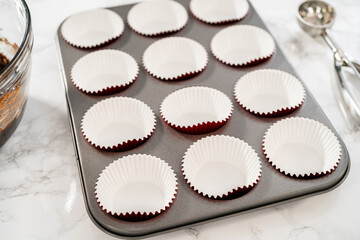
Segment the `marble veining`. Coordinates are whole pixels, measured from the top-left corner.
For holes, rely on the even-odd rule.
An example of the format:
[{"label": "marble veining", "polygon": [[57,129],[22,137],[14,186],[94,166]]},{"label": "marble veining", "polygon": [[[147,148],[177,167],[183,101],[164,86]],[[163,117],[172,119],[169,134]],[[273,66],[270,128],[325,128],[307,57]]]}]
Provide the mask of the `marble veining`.
[{"label": "marble veining", "polygon": [[[107,0],[74,1],[66,0],[27,0],[32,14],[35,39],[32,74],[28,104],[22,121],[14,135],[0,150],[0,239],[116,239],[100,231],[92,222],[86,212],[83,200],[71,138],[64,93],[57,60],[55,44],[55,33],[58,26],[64,18],[76,12],[88,9],[125,4],[133,1]],[[333,66],[332,55],[321,38],[314,39],[304,33],[297,24],[295,16],[296,9],[300,1],[264,0],[251,0],[255,7],[269,28],[287,57],[318,101],[346,144],[352,159],[352,168],[346,181],[338,188],[328,193],[298,201],[203,225],[158,236],[151,239],[173,239],[178,240],[197,239],[201,240],[224,239],[349,239],[360,239],[360,194],[358,188],[360,184],[360,164],[357,160],[360,155],[360,129],[346,123],[336,99],[333,84],[337,79]],[[329,1],[334,5],[337,12],[337,19],[330,33],[346,52],[360,60],[360,20],[359,16],[360,2],[349,0]]]}]

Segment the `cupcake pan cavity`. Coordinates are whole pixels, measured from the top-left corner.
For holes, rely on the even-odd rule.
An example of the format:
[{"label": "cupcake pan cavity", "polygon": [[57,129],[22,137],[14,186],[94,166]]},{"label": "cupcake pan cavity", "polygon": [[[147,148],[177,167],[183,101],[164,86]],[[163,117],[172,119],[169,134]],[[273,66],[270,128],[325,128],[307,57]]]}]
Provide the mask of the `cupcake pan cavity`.
[{"label": "cupcake pan cavity", "polygon": [[[316,194],[333,189],[343,181],[349,169],[349,157],[345,146],[317,103],[305,86],[306,99],[302,107],[288,116],[300,116],[314,119],[322,123],[332,130],[339,139],[342,149],[341,160],[335,171],[320,178],[305,180],[286,176],[270,165],[262,153],[262,140],[265,133],[270,126],[283,118],[260,118],[248,113],[239,106],[234,98],[234,87],[238,79],[251,71],[259,69],[279,69],[297,77],[296,73],[284,56],[280,48],[276,48],[275,54],[267,61],[262,64],[249,68],[233,68],[219,62],[212,56],[208,56],[208,67],[200,74],[186,81],[162,81],[155,79],[140,66],[139,78],[127,89],[111,96],[124,96],[136,98],[148,104],[155,113],[156,117],[156,129],[148,141],[134,149],[122,152],[112,152],[99,150],[90,145],[82,135],[80,128],[82,117],[91,106],[108,97],[106,96],[94,96],[80,92],[71,82],[70,71],[75,62],[90,51],[77,51],[63,40],[59,29],[57,39],[60,47],[61,59],[69,109],[69,113],[81,181],[84,192],[84,200],[90,217],[97,226],[104,231],[122,238],[142,238],[189,227],[222,218],[256,210],[263,207],[282,203]],[[231,99],[233,106],[233,112],[231,117],[225,125],[211,133],[211,135],[229,135],[243,140],[249,144],[259,156],[262,167],[261,179],[253,189],[241,197],[229,200],[214,200],[203,197],[194,191],[183,178],[181,170],[181,161],[186,151],[193,143],[210,134],[194,135],[180,133],[171,128],[161,119],[160,110],[160,105],[164,98],[174,91],[191,86],[203,86],[213,88],[222,92]],[[104,168],[116,159],[132,154],[148,154],[164,160],[174,169],[178,179],[178,193],[174,202],[168,210],[162,214],[149,220],[135,223],[120,220],[104,212],[97,203],[94,192],[97,179]],[[226,25],[215,26],[203,23],[195,19],[190,15],[188,23],[185,28],[171,36],[181,36],[193,39],[201,44],[210,55],[210,43],[212,38],[219,30],[236,24],[257,26],[268,31],[266,27],[250,3],[249,13],[242,21]],[[149,45],[161,38],[150,38],[139,35],[126,26],[123,36],[105,48],[117,49],[126,52],[135,58],[138,63],[142,62],[143,53]],[[133,5],[110,8],[124,19]],[[189,0],[178,1],[189,11]]]},{"label": "cupcake pan cavity", "polygon": [[107,43],[120,37],[124,31],[124,23],[121,17],[115,12],[108,9],[97,9],[82,12],[75,14],[67,18],[64,22],[61,27],[61,33],[65,41],[72,45],[76,47],[83,48],[89,48],[98,47]]},{"label": "cupcake pan cavity", "polygon": [[147,72],[154,77],[163,80],[180,80],[189,78],[201,72],[206,68],[208,61],[207,53],[204,47],[199,43],[189,38],[179,37],[168,37],[157,41],[150,45],[145,51],[143,55],[143,65]]},{"label": "cupcake pan cavity", "polygon": [[135,59],[127,53],[116,50],[100,50],[88,54],[78,60],[72,68],[71,73],[72,82],[79,90],[89,94],[107,94],[117,92],[123,90],[135,81],[139,73],[139,67]]},{"label": "cupcake pan cavity", "polygon": [[162,102],[160,108],[160,113],[165,122],[175,129],[181,132],[193,134],[204,134],[216,130],[228,121],[232,113],[233,109],[231,101],[226,95],[216,89],[198,86],[191,87],[180,89],[168,95]]},{"label": "cupcake pan cavity", "polygon": [[100,101],[87,110],[81,122],[81,129],[84,137],[89,143],[95,147],[103,150],[122,151],[134,148],[141,144],[151,136],[155,129],[156,120],[152,109],[144,103],[134,98],[124,97],[113,97]]},{"label": "cupcake pan cavity", "polygon": [[201,139],[191,145],[186,152],[183,158],[182,166],[182,170],[184,178],[187,182],[195,191],[203,196],[214,199],[226,199],[231,197],[240,193],[245,193],[256,185],[260,181],[261,171],[261,164],[258,156],[254,149],[242,140],[230,136],[218,135],[213,135]]},{"label": "cupcake pan cavity", "polygon": [[240,78],[235,85],[234,92],[235,99],[241,107],[253,114],[268,117],[277,117],[285,115],[295,110],[301,106],[305,99],[305,91],[300,81],[290,74],[282,71],[271,69],[264,69],[252,71]]},{"label": "cupcake pan cavity", "polygon": [[262,62],[270,58],[275,53],[275,43],[271,35],[264,29],[251,25],[233,25],[219,31],[211,40],[211,51],[216,59],[225,64],[232,66],[241,66],[239,67],[254,65]]},{"label": "cupcake pan cavity", "polygon": [[163,160],[150,155],[138,154],[129,155],[114,161],[103,170],[96,183],[95,193],[99,206],[107,213],[128,221],[138,221],[147,220],[160,214],[166,211],[174,201],[177,193],[177,179],[173,169]]},{"label": "cupcake pan cavity", "polygon": [[266,157],[272,166],[284,174],[292,177],[307,178],[322,176],[333,172],[340,162],[341,156],[341,147],[339,141],[335,135],[328,127],[317,121],[307,118],[294,117],[284,119],[273,124],[267,131],[263,139],[263,150]]},{"label": "cupcake pan cavity", "polygon": [[247,16],[249,9],[249,4],[247,0],[190,0],[190,10],[194,17],[206,23],[211,24],[220,24],[229,23],[241,20]]},{"label": "cupcake pan cavity", "polygon": [[127,16],[127,20],[130,28],[134,31],[142,35],[151,37],[176,32],[184,28],[188,20],[188,14],[186,10],[182,5],[175,1],[171,0],[157,0],[153,1],[142,2],[135,5],[131,8]]}]

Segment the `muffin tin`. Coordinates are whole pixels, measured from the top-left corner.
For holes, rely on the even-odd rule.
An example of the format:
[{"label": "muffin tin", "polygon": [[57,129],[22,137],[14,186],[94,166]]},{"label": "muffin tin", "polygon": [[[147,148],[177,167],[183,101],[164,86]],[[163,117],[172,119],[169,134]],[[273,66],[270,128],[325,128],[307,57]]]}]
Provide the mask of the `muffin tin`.
[{"label": "muffin tin", "polygon": [[[71,46],[61,37],[61,26],[59,27],[56,38],[58,45],[59,60],[64,84],[75,151],[85,202],[89,216],[99,228],[111,235],[124,238],[139,238],[151,236],[235,215],[328,191],[341,184],[346,177],[350,166],[350,161],[348,153],[344,144],[314,98],[305,86],[306,98],[301,108],[283,117],[273,118],[257,117],[240,107],[233,95],[235,85],[239,78],[254,70],[263,69],[278,69],[296,76],[295,72],[278,46],[270,59],[258,65],[250,67],[230,67],[218,61],[211,55],[210,46],[212,37],[221,30],[231,25],[253,25],[268,31],[266,27],[250,3],[249,14],[242,21],[223,25],[211,25],[203,23],[191,16],[189,9],[189,0],[184,0],[179,2],[187,9],[189,16],[188,22],[184,29],[169,36],[186,37],[195,40],[204,46],[208,54],[208,65],[203,72],[190,79],[179,81],[164,81],[153,77],[141,66],[138,79],[126,89],[118,93],[106,96],[100,95],[89,95],[78,90],[71,82],[71,70],[76,61],[85,55],[98,49],[82,49]],[[115,160],[133,154],[146,154],[155,156],[167,162],[175,172],[178,180],[178,192],[175,201],[167,211],[149,220],[138,222],[129,222],[118,219],[108,214],[99,207],[95,195],[96,182],[103,169]],[[181,164],[185,153],[192,144],[202,138],[210,135],[229,135],[243,140],[253,148],[260,158],[262,169],[261,179],[251,191],[239,198],[228,200],[214,200],[203,197],[194,191],[186,182],[182,174]],[[342,155],[340,163],[332,173],[319,178],[303,180],[289,177],[281,173],[271,166],[263,155],[262,142],[266,131],[274,123],[287,117],[307,117],[320,122],[333,131],[340,142]],[[81,129],[81,121],[86,111],[96,103],[108,98],[120,96],[132,97],[144,102],[154,110],[156,117],[156,128],[152,136],[143,144],[134,149],[122,152],[112,152],[99,150],[90,145],[83,136]],[[231,117],[225,125],[211,133],[196,135],[185,134],[174,129],[161,118],[160,106],[165,97],[176,90],[192,86],[203,86],[216,89],[224,93],[231,99],[233,106],[233,112]],[[162,37],[146,37],[132,31],[126,22],[124,32],[120,38],[100,48],[121,50],[131,55],[141,65],[143,54],[146,48]],[[109,8],[125,19],[132,5],[127,5]]]}]

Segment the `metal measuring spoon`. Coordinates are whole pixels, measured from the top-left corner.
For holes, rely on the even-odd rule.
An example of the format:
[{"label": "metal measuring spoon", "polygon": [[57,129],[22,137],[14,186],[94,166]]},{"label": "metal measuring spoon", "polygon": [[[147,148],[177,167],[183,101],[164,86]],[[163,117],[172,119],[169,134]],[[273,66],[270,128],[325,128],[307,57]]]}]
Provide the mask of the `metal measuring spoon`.
[{"label": "metal measuring spoon", "polygon": [[347,104],[351,104],[351,108],[355,110],[358,114],[356,115],[360,116],[360,101],[347,84],[343,76],[342,71],[342,67],[347,67],[351,69],[358,80],[360,81],[360,64],[352,61],[348,58],[334,42],[330,36],[328,35],[327,30],[333,25],[336,14],[334,8],[329,4],[323,1],[315,0],[310,0],[304,2],[300,4],[298,8],[297,18],[299,24],[305,32],[309,33],[312,37],[318,36],[322,36],[334,54],[334,62],[336,71],[338,75],[342,94],[349,96],[352,100]]}]

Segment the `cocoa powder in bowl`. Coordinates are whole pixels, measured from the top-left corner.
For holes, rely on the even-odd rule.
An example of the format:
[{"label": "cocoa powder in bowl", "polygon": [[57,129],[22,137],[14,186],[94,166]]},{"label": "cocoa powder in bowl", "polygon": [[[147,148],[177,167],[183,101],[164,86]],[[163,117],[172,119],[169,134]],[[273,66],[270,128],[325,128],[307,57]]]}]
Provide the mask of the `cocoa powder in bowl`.
[{"label": "cocoa powder in bowl", "polygon": [[17,44],[15,43],[13,44],[11,43],[5,38],[0,37],[0,74],[4,68],[8,65],[12,57],[15,55],[19,48]]},{"label": "cocoa powder in bowl", "polygon": [[0,72],[4,69],[9,62],[9,59],[1,53],[0,54]]},{"label": "cocoa powder in bowl", "polygon": [[[27,99],[25,88],[26,90],[25,81],[26,75],[22,76],[24,77],[20,77],[18,81],[8,90],[4,92],[0,92],[0,147],[4,139],[5,141],[8,137],[15,129],[17,125],[15,120],[18,119],[20,120],[20,116]],[[15,55],[19,48],[16,44],[12,44],[5,38],[0,38],[0,75],[10,62],[12,57]],[[4,79],[0,79],[0,84],[2,80]]]}]

